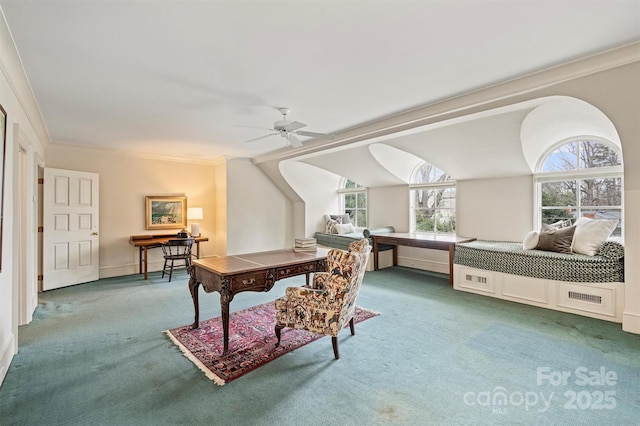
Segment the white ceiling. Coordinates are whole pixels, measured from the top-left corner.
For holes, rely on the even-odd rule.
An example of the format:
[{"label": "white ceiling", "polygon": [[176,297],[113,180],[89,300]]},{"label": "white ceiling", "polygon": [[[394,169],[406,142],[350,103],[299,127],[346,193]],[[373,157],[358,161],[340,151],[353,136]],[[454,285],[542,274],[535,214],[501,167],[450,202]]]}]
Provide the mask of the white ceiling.
[{"label": "white ceiling", "polygon": [[308,1],[151,1],[38,1],[0,0],[0,5],[8,23],[53,142],[96,145],[149,153],[214,159],[219,156],[252,157],[283,148],[284,140],[276,136],[251,143],[243,142],[268,132],[237,125],[269,128],[280,116],[275,106],[291,107],[290,119],[309,124],[304,130],[337,133],[388,116],[640,39],[640,0],[556,0]]}]

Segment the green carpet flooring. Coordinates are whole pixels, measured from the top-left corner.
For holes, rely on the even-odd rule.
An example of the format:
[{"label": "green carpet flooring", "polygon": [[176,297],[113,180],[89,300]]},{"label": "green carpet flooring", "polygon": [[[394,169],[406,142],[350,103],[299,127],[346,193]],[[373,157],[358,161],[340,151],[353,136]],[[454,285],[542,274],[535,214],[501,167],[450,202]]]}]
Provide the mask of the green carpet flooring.
[{"label": "green carpet flooring", "polygon": [[[357,325],[355,337],[345,331],[339,337],[341,359],[334,361],[330,339],[325,337],[288,354],[220,388],[204,376],[162,332],[193,321],[193,310],[185,272],[178,272],[171,283],[152,272],[146,282],[138,276],[118,277],[42,293],[33,322],[19,329],[20,348],[0,389],[0,425],[356,425],[469,425],[486,424],[629,425],[640,424],[640,336],[623,332],[620,325],[455,291],[448,286],[448,277],[402,268],[391,268],[367,273],[357,304],[382,314]],[[239,293],[231,303],[232,312],[281,297],[287,285],[302,285],[303,276],[281,281],[268,293]],[[219,316],[219,295],[200,292],[201,319]]]}]

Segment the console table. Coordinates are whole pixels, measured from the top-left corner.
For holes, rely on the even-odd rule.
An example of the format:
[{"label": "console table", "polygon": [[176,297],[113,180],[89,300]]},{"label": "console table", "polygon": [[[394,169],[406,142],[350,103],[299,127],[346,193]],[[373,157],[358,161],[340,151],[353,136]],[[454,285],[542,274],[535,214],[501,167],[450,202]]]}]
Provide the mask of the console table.
[{"label": "console table", "polygon": [[398,261],[398,245],[414,247],[449,251],[449,261],[450,285],[453,286],[453,264],[455,244],[468,242],[476,240],[473,238],[461,237],[453,235],[430,234],[414,233],[384,233],[386,234],[371,235],[373,242],[374,270],[378,270],[378,248],[380,244],[389,245],[393,245],[393,265],[397,267]]},{"label": "console table", "polygon": [[[178,236],[174,232],[173,234],[151,235],[134,235],[130,237],[129,242],[132,245],[139,248],[139,273],[144,273],[144,280],[148,279],[148,249],[160,247],[170,239],[174,239]],[[210,240],[206,237],[199,236],[193,239],[196,246],[196,257],[199,258],[200,252],[200,242],[204,242]]]},{"label": "console table", "polygon": [[326,270],[327,249],[318,248],[317,252],[296,252],[291,249],[278,250],[198,260],[193,260],[189,288],[194,303],[195,321],[190,328],[199,328],[199,311],[198,288],[201,284],[206,293],[217,291],[220,295],[220,300],[224,342],[223,354],[227,353],[229,336],[229,304],[236,294],[246,291],[267,292],[272,288],[277,280],[299,275],[306,274],[307,286],[309,282],[309,273]]}]

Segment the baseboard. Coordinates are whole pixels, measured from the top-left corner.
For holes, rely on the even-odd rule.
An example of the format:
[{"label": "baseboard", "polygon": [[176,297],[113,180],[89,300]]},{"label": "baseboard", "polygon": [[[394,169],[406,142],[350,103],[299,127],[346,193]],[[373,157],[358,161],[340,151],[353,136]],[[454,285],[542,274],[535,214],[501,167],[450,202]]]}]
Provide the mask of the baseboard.
[{"label": "baseboard", "polygon": [[640,334],[640,315],[624,312],[623,313],[622,327],[623,331],[636,334]]},{"label": "baseboard", "polygon": [[0,385],[2,384],[7,373],[10,365],[15,354],[15,337],[12,333],[5,343],[1,350],[0,355],[1,355],[0,362]]},{"label": "baseboard", "polygon": [[[105,267],[100,267],[99,272],[99,279],[108,278],[122,276],[139,274],[139,264],[127,264],[129,265],[124,265]],[[156,262],[149,262],[148,272],[161,271],[163,266],[163,261]]]},{"label": "baseboard", "polygon": [[398,266],[408,267],[432,272],[436,272],[448,275],[450,272],[448,263],[437,262],[421,259],[406,257],[398,257]]}]

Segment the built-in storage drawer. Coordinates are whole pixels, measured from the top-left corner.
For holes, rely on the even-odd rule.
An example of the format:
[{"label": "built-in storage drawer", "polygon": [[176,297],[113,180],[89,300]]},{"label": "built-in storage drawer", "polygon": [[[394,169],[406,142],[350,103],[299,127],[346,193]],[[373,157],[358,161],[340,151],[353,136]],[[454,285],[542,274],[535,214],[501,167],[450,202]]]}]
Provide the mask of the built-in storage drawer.
[{"label": "built-in storage drawer", "polygon": [[502,295],[506,298],[513,299],[545,305],[549,304],[551,302],[550,297],[549,284],[547,280],[537,279],[533,279],[529,277],[505,274],[503,278],[502,287]]}]

